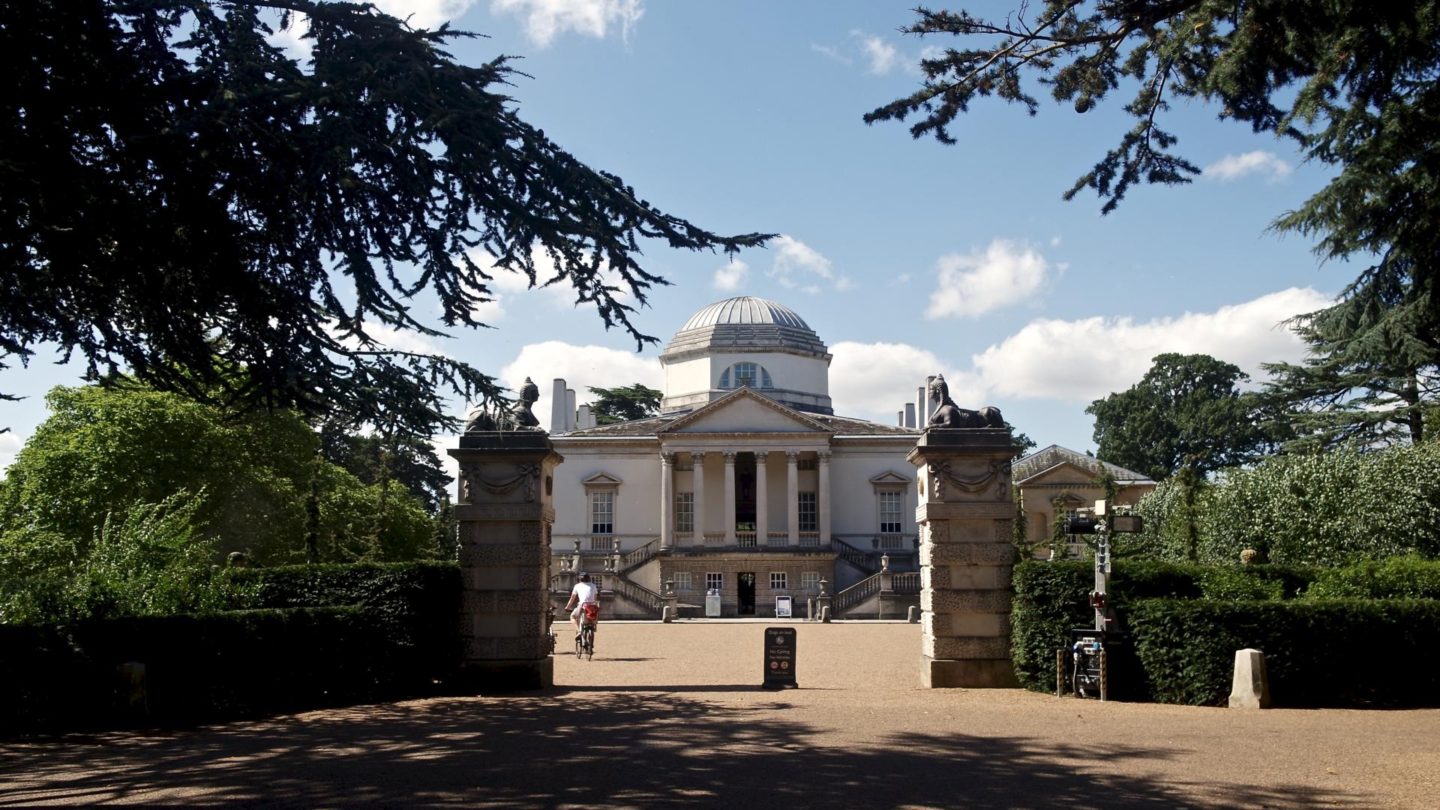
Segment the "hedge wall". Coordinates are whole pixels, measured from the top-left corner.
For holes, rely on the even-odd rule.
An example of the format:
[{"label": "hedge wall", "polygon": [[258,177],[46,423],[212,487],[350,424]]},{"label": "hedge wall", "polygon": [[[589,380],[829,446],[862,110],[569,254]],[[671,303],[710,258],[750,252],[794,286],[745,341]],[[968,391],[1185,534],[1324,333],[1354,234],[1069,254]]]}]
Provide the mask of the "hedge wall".
[{"label": "hedge wall", "polygon": [[[144,617],[90,621],[68,626],[0,626],[0,647],[5,650],[5,666],[0,668],[0,729],[12,731],[109,727],[130,722],[183,724],[370,700],[385,694],[387,645],[385,630],[357,607],[236,612],[209,616]],[[131,705],[131,692],[117,668],[132,661],[145,663],[145,705]]]},{"label": "hedge wall", "polygon": [[1143,600],[1127,609],[1130,639],[1145,674],[1149,696],[1157,701],[1198,705],[1225,705],[1230,691],[1235,650],[1253,648],[1264,652],[1273,705],[1288,707],[1391,707],[1440,706],[1440,670],[1428,661],[1436,649],[1440,649],[1440,600],[1317,600],[1278,602],[1224,602],[1209,600]]},{"label": "hedge wall", "polygon": [[[0,673],[0,733],[44,729],[101,728],[132,722],[176,725],[443,691],[459,666],[460,575],[457,565],[440,563],[396,563],[241,569],[224,572],[229,612],[211,615],[107,619],[62,626],[0,626],[0,650],[5,651]],[[146,664],[147,711],[132,706],[116,667],[133,660]]]},{"label": "hedge wall", "polygon": [[[1224,703],[1230,691],[1234,651],[1250,646],[1265,651],[1274,701],[1285,706],[1389,706],[1440,705],[1440,684],[1433,676],[1403,667],[1436,647],[1440,634],[1440,578],[1440,562],[1400,559],[1337,569],[1315,569],[1269,565],[1211,567],[1129,560],[1116,562],[1108,590],[1126,643],[1111,652],[1112,693],[1120,698],[1211,705]],[[1050,692],[1054,687],[1054,650],[1069,643],[1071,628],[1094,626],[1086,595],[1094,588],[1092,562],[1026,562],[1015,567],[1011,646],[1018,678],[1027,689]],[[1337,595],[1364,599],[1335,600]]]},{"label": "hedge wall", "polygon": [[459,665],[459,627],[461,582],[458,564],[438,562],[397,563],[300,566],[230,570],[229,606],[239,609],[357,606],[385,629],[390,660],[386,670],[398,689],[424,691],[433,681],[448,679]]}]

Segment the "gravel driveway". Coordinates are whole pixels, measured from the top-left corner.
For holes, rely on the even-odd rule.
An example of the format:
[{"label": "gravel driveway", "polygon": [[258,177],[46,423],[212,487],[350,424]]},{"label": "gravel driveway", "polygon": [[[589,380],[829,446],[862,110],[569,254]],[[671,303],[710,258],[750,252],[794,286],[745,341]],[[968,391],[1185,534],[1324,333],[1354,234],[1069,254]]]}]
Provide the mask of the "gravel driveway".
[{"label": "gravel driveway", "polygon": [[921,690],[918,686],[919,627],[901,623],[790,624],[798,629],[797,690],[761,691],[764,627],[784,622],[690,622],[602,624],[594,661],[556,656],[556,687],[543,693],[434,699],[324,711],[184,731],[73,736],[0,745],[0,806],[116,803],[330,807],[376,805],[597,807],[1087,807],[1435,808],[1440,805],[1440,711],[1253,711],[1097,702],[1010,690]]}]

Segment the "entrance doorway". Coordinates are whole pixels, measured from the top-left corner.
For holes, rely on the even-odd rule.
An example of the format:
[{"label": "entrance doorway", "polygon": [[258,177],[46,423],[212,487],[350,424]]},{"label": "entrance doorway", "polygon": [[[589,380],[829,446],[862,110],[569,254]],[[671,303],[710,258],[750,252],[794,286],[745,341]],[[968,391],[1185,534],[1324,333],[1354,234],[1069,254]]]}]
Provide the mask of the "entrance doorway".
[{"label": "entrance doorway", "polygon": [[737,580],[738,615],[747,616],[753,616],[756,612],[756,574],[752,572],[739,572]]}]

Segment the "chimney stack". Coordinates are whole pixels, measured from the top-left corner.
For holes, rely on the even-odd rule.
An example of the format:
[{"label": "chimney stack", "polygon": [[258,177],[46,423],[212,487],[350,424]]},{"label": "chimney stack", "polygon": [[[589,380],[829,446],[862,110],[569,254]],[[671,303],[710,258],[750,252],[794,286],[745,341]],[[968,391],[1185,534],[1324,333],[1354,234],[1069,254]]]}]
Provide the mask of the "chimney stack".
[{"label": "chimney stack", "polygon": [[552,384],[550,430],[550,434],[560,434],[566,432],[566,384],[563,378],[554,378]]}]

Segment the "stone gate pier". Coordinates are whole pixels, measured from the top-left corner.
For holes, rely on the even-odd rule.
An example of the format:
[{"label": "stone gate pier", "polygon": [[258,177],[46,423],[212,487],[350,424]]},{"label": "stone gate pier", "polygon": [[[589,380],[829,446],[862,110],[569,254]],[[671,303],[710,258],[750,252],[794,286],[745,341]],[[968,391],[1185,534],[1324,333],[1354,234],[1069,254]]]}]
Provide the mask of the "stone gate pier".
[{"label": "stone gate pier", "polygon": [[1014,443],[1009,429],[1000,427],[932,428],[927,429],[907,457],[917,468],[919,500],[917,515],[920,543],[922,634],[922,685],[928,688],[962,687],[977,688],[1018,686],[1010,653],[1011,578],[1015,552],[1011,537],[1014,509],[1009,472]]},{"label": "stone gate pier", "polygon": [[461,630],[463,675],[474,688],[485,691],[544,688],[554,683],[549,630],[550,605],[549,596],[550,535],[555,516],[553,505],[553,471],[564,460],[554,449],[547,435],[539,430],[470,430],[460,437],[460,448],[446,451],[459,462],[458,496],[455,508],[459,534],[459,563],[463,580]]}]

